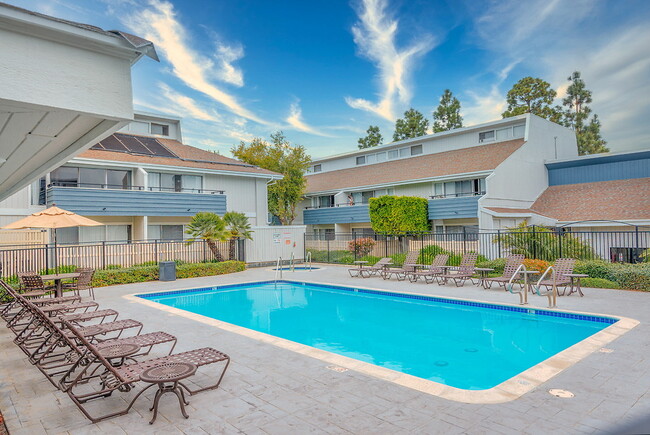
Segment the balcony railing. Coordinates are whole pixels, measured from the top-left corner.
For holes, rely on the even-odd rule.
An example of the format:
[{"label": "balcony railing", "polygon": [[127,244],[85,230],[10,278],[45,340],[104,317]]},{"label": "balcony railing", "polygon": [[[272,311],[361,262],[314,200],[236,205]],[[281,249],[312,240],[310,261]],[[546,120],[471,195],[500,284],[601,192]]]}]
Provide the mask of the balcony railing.
[{"label": "balcony railing", "polygon": [[362,201],[354,201],[350,202],[340,203],[329,205],[323,205],[311,206],[305,207],[306,210],[311,209],[323,209],[327,208],[346,207],[361,205],[368,205],[369,201],[368,200],[364,200]]},{"label": "balcony railing", "polygon": [[47,187],[85,188],[100,189],[123,190],[148,191],[155,192],[167,192],[186,193],[209,194],[225,194],[225,191],[221,190],[215,190],[191,188],[180,188],[180,189],[164,187],[147,187],[135,185],[109,184],[83,183],[67,182],[51,182]]},{"label": "balcony railing", "polygon": [[464,192],[449,194],[437,195],[433,195],[429,197],[432,199],[455,198],[464,197],[481,196],[486,194],[486,192],[484,191],[476,191],[474,192]]}]

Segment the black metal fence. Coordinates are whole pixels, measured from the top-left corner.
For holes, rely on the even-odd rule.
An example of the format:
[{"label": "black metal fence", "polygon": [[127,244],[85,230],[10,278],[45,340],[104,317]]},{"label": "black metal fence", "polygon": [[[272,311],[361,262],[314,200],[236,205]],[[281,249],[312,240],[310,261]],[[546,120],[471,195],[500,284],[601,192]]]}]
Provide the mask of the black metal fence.
[{"label": "black metal fence", "polygon": [[553,261],[558,258],[569,257],[584,260],[603,260],[609,262],[631,263],[650,262],[650,228],[634,227],[627,231],[582,231],[562,229],[548,229],[540,227],[527,227],[517,231],[504,230],[487,232],[425,233],[396,235],[345,233],[305,234],[305,254],[310,253],[313,262],[340,263],[350,263],[368,257],[392,257],[395,264],[400,264],[408,251],[421,251],[420,262],[430,262],[439,253],[448,253],[452,255],[452,263],[459,260],[463,253],[476,252],[490,260],[505,257],[511,253],[525,254],[526,258]]},{"label": "black metal fence", "polygon": [[154,265],[161,261],[173,261],[191,263],[218,261],[232,259],[245,261],[245,246],[242,240],[219,242],[213,244],[214,251],[206,241],[202,240],[191,242],[153,240],[155,241],[105,242],[91,244],[10,246],[0,247],[0,277],[7,279],[21,272],[33,271],[37,272],[56,268],[60,271],[68,271],[72,266],[81,267],[91,267],[95,269],[111,269],[144,265]]}]

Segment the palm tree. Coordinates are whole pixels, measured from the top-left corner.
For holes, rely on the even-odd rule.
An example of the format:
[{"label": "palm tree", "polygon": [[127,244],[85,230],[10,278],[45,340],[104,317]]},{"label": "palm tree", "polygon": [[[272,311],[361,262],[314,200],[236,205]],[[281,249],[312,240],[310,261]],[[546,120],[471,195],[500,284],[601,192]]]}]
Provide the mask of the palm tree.
[{"label": "palm tree", "polygon": [[251,226],[247,218],[244,213],[231,211],[226,213],[223,218],[230,236],[229,241],[229,259],[234,260],[236,252],[236,243],[237,239],[245,239],[252,240],[252,235]]},{"label": "palm tree", "polygon": [[217,261],[224,261],[223,257],[220,252],[216,242],[228,240],[231,234],[226,228],[225,221],[221,217],[214,213],[208,212],[198,212],[191,220],[187,227],[185,233],[192,237],[187,241],[192,242],[198,239],[205,240]]}]

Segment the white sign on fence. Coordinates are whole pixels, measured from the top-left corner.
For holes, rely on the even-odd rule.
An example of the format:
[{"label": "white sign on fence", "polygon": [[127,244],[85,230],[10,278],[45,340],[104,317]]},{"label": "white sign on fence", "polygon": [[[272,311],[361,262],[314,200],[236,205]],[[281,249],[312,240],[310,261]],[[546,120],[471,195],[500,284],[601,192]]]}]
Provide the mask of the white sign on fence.
[{"label": "white sign on fence", "polygon": [[280,256],[285,260],[290,260],[292,253],[296,260],[302,260],[304,256],[304,237],[306,226],[300,225],[293,226],[275,226],[253,227],[253,240],[246,240],[246,260],[248,263],[269,262],[275,262]]}]

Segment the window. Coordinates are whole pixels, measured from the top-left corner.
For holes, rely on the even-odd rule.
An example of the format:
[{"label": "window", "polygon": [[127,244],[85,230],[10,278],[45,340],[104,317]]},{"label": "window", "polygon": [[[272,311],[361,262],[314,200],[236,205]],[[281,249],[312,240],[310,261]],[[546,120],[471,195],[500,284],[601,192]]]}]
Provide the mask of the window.
[{"label": "window", "polygon": [[524,137],[525,129],[525,125],[521,124],[523,125],[518,125],[513,127],[513,137],[517,138]]},{"label": "window", "polygon": [[386,161],[386,152],[381,152],[376,154],[377,158],[377,162],[381,162]]},{"label": "window", "polygon": [[42,177],[31,184],[31,205],[46,205],[46,181],[45,177]]},{"label": "window", "polygon": [[376,154],[370,154],[366,156],[366,162],[367,164],[372,163],[376,163],[377,161],[377,159]]},{"label": "window", "polygon": [[181,185],[182,191],[184,191],[196,193],[200,193],[202,188],[202,177],[194,175],[181,175]]},{"label": "window", "polygon": [[499,140],[505,140],[511,138],[512,128],[510,127],[506,128],[496,130],[496,139]]},{"label": "window", "polygon": [[152,123],[151,126],[151,134],[166,136],[169,136],[169,127],[168,125]]},{"label": "window", "polygon": [[388,152],[388,159],[395,159],[399,157],[399,151],[397,150],[391,150],[389,151]]},{"label": "window", "polygon": [[57,186],[76,187],[78,184],[79,171],[77,167],[72,167],[62,166],[52,171],[50,175],[51,183]]},{"label": "window", "polygon": [[374,237],[375,236],[375,232],[370,228],[353,228],[352,231],[353,237],[358,238]]},{"label": "window", "polygon": [[411,156],[423,154],[423,150],[422,145],[414,145],[416,146],[411,146]]},{"label": "window", "polygon": [[155,191],[176,192],[181,192],[200,193],[202,190],[202,176],[194,175],[181,175],[175,174],[150,172],[148,175],[148,180],[149,190]]},{"label": "window", "polygon": [[122,170],[106,170],[106,183],[109,188],[116,189],[129,189],[130,185],[130,171]]},{"label": "window", "polygon": [[183,225],[161,225],[161,240],[170,241],[183,241]]},{"label": "window", "polygon": [[79,183],[80,187],[100,188],[104,188],[106,183],[106,170],[102,169],[92,168],[79,168]]},{"label": "window", "polygon": [[409,148],[401,148],[399,151],[399,157],[405,157],[409,155]]},{"label": "window", "polygon": [[334,196],[332,195],[325,195],[327,196],[322,196],[318,197],[318,207],[321,208],[333,207],[334,205]]},{"label": "window", "polygon": [[479,133],[479,143],[494,141],[495,137],[495,133],[494,129],[489,131]]},{"label": "window", "polygon": [[366,163],[366,157],[364,156],[360,156],[356,157],[356,163],[357,165],[361,165]]},{"label": "window", "polygon": [[322,170],[322,165],[320,164],[318,164],[313,166],[313,171],[314,173],[319,172],[323,171]]}]

